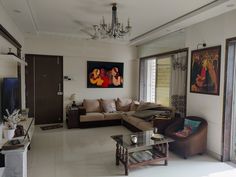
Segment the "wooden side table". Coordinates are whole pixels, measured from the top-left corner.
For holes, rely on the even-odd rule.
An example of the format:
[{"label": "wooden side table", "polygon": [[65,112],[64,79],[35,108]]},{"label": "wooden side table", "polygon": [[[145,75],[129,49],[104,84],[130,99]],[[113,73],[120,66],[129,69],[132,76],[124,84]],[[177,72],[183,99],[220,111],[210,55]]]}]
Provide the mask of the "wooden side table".
[{"label": "wooden side table", "polygon": [[153,122],[153,127],[157,127],[158,129],[158,133],[163,134],[165,133],[165,129],[172,123],[175,121],[175,118],[173,118],[169,117],[165,118],[158,117],[154,119]]},{"label": "wooden side table", "polygon": [[78,107],[69,107],[66,112],[67,121],[67,125],[69,129],[72,128],[78,128],[79,126],[79,111]]}]

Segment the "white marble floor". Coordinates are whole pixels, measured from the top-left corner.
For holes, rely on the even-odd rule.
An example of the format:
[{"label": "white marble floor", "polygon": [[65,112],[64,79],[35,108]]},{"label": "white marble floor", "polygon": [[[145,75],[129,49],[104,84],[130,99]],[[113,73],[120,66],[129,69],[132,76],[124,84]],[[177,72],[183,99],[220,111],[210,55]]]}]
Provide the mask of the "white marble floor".
[{"label": "white marble floor", "polygon": [[[32,147],[28,154],[28,177],[77,177],[100,176],[124,176],[124,170],[121,164],[118,168],[115,164],[115,143],[109,136],[122,133],[130,133],[127,129],[121,126],[116,126],[114,127],[84,129],[71,129],[69,130],[65,128],[45,131],[40,130],[37,126],[31,145]],[[195,156],[185,160],[179,157],[174,154],[170,153],[169,166],[147,166],[140,168],[131,170],[129,176],[142,177],[146,176],[151,177],[200,177],[209,175],[211,173],[232,169],[233,167],[225,163],[222,163],[206,155],[200,156]]]}]

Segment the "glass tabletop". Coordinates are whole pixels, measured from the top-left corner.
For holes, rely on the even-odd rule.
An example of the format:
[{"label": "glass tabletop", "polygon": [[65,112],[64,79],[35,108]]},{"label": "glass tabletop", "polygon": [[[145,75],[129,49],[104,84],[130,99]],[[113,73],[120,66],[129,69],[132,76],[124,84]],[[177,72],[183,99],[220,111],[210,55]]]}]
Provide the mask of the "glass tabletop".
[{"label": "glass tabletop", "polygon": [[[150,131],[145,131],[141,132],[128,134],[124,135],[115,135],[110,137],[117,142],[117,143],[125,148],[129,149],[133,149],[143,147],[149,147],[155,145],[167,143],[175,141],[174,140],[170,138],[163,135],[162,136],[161,134],[162,138],[157,138],[159,139],[153,138],[154,135],[153,130],[148,130]],[[131,142],[131,137],[134,135],[138,136],[137,137],[137,143],[135,144]]]}]

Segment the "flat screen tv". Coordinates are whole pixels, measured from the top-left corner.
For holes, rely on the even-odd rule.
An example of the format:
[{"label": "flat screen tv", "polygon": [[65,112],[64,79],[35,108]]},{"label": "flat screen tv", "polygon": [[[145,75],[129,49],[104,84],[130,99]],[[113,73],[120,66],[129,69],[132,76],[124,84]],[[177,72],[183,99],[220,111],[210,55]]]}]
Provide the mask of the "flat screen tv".
[{"label": "flat screen tv", "polygon": [[19,93],[20,92],[19,87],[19,79],[17,78],[3,78],[2,89],[2,100],[1,104],[2,106],[2,115],[6,115],[6,109],[8,109],[11,114],[15,109],[19,109],[20,108],[20,104]]}]

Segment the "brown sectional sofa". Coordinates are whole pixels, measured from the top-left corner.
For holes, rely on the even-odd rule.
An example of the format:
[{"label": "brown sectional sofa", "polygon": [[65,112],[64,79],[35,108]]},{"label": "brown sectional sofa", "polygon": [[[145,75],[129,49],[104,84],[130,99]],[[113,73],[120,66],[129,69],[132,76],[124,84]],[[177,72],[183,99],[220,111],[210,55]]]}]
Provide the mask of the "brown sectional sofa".
[{"label": "brown sectional sofa", "polygon": [[[139,107],[139,102],[135,101],[131,99],[122,99],[118,98],[117,100],[113,99],[107,100],[97,99],[99,100],[84,100],[83,103],[83,108],[80,108],[79,111],[80,112],[79,125],[80,128],[97,127],[103,126],[118,125],[123,125],[127,127],[129,129],[135,132],[138,131],[144,131],[153,129],[153,122],[151,121],[145,121],[144,119],[138,118],[133,115],[135,112]],[[169,107],[168,111],[172,111]]]}]

